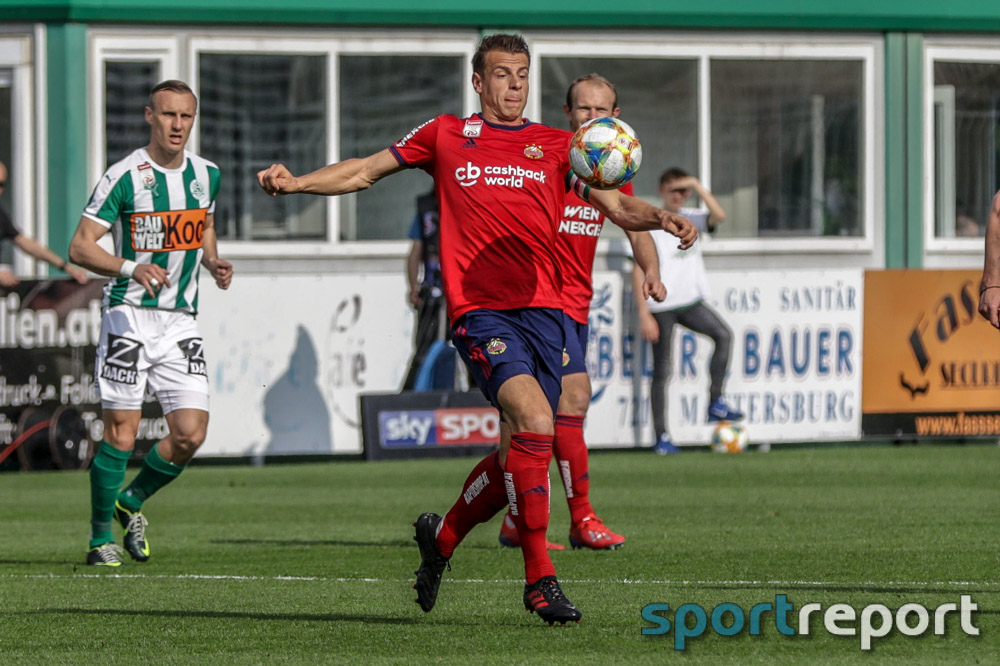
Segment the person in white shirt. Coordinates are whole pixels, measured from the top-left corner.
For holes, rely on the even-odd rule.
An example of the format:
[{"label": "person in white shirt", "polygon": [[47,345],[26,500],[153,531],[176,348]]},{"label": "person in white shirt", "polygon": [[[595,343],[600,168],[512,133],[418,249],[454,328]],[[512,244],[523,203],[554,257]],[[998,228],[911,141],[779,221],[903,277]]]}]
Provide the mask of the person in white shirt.
[{"label": "person in white shirt", "polygon": [[[667,298],[661,302],[642,298],[643,273],[636,265],[633,270],[633,283],[642,337],[652,343],[654,365],[651,389],[651,408],[656,439],[654,450],[658,454],[677,453],[667,428],[666,399],[666,386],[670,376],[673,327],[678,324],[712,339],[715,345],[709,367],[711,382],[707,421],[739,421],[744,415],[730,407],[722,400],[723,386],[730,361],[732,333],[726,324],[706,302],[710,292],[700,242],[686,250],[680,250],[668,234],[654,230],[651,234],[657,247],[662,282],[667,286]],[[691,220],[701,233],[713,231],[727,217],[724,209],[696,177],[678,168],[669,168],[661,175],[659,188],[664,210],[681,215]],[[695,191],[704,207],[688,208],[682,205],[691,195]]]}]

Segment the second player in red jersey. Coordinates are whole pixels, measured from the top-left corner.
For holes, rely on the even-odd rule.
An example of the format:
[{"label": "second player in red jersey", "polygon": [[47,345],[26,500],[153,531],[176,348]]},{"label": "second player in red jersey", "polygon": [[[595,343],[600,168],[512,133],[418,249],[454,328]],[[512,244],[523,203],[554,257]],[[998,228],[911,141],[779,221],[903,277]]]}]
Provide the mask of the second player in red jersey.
[{"label": "second player in red jersey", "polygon": [[[565,197],[563,213],[557,228],[557,249],[563,275],[562,308],[565,314],[581,324],[587,324],[593,289],[592,274],[597,245],[606,217],[596,208],[582,200],[571,190]],[[618,191],[629,196],[634,196],[632,184],[628,183]]]},{"label": "second player in red jersey", "polygon": [[[574,547],[601,550],[616,549],[626,541],[625,537],[610,530],[596,514],[589,498],[590,483],[589,456],[584,434],[584,421],[590,405],[592,389],[586,366],[586,352],[589,336],[588,316],[593,292],[592,273],[598,240],[606,218],[599,209],[582,200],[572,191],[567,193],[557,231],[557,253],[563,276],[563,310],[564,346],[561,377],[561,390],[554,422],[553,448],[559,476],[563,484],[570,513],[569,543]],[[576,78],[568,89],[564,111],[573,132],[589,119],[619,115],[617,91],[611,82],[596,73]],[[649,232],[625,230],[631,244],[637,265],[643,273],[641,289],[645,296],[662,301],[667,291],[660,280],[657,251]],[[513,517],[509,512],[502,524],[499,539],[502,546],[513,547],[521,545]],[[627,196],[633,195],[631,183],[619,190]],[[548,549],[563,549],[559,544],[547,542]]]}]

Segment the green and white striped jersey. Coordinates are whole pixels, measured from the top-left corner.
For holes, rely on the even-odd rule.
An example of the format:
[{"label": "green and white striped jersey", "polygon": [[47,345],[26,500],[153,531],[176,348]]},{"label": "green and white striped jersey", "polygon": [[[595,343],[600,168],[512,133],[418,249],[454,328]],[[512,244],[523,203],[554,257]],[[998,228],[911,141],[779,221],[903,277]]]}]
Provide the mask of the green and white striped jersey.
[{"label": "green and white striped jersey", "polygon": [[161,288],[156,297],[150,297],[141,284],[126,277],[111,278],[104,289],[103,307],[125,304],[141,307],[198,312],[198,285],[204,228],[207,215],[213,213],[220,185],[220,171],[215,164],[185,150],[183,166],[177,169],[165,169],[154,162],[143,147],[108,168],[97,185],[83,215],[112,230],[116,255],[140,264],[154,263],[167,270],[171,286]]}]

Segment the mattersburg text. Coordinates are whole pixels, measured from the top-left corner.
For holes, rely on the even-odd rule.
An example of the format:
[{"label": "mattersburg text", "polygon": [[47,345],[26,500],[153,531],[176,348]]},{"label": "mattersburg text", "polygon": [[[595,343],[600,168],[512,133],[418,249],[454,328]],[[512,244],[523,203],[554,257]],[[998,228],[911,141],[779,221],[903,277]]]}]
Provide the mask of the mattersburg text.
[{"label": "mattersburg text", "polygon": [[862,651],[873,649],[873,641],[887,636],[895,629],[899,634],[910,637],[921,636],[930,631],[940,636],[945,634],[947,616],[957,616],[962,632],[969,636],[979,636],[980,630],[975,626],[973,614],[979,608],[969,595],[960,595],[958,603],[948,602],[931,609],[917,603],[904,603],[894,610],[883,604],[869,604],[858,611],[847,603],[836,603],[828,606],[818,603],[807,603],[798,608],[783,594],[777,594],[773,602],[757,603],[747,611],[735,603],[722,603],[709,610],[697,604],[680,604],[674,613],[669,603],[649,603],[642,608],[641,617],[648,624],[641,629],[642,636],[664,636],[673,632],[675,650],[686,650],[688,640],[702,636],[709,627],[719,636],[734,637],[747,629],[749,636],[760,635],[763,625],[772,625],[783,636],[808,635],[812,629],[843,637],[857,637]]},{"label": "mattersburg text", "polygon": [[[726,399],[734,408],[744,412],[748,423],[757,424],[784,424],[852,422],[858,401],[855,391],[849,389],[825,390],[726,392]],[[683,423],[699,425],[707,404],[702,403],[699,395],[684,393],[680,397],[681,406],[680,415]]]}]

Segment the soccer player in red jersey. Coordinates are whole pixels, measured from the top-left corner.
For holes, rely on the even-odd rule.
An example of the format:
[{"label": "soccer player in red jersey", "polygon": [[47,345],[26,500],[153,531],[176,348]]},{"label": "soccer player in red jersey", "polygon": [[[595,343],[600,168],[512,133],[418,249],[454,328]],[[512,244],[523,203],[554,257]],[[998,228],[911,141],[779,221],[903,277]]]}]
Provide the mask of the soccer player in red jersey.
[{"label": "soccer player in red jersey", "polygon": [[545,545],[549,508],[548,467],[551,459],[555,412],[560,390],[564,330],[562,322],[562,281],[556,248],[556,233],[568,185],[618,225],[634,230],[663,229],[680,238],[680,247],[690,247],[698,236],[690,221],[614,191],[592,190],[570,174],[568,159],[570,132],[527,121],[521,116],[527,100],[530,60],[527,45],[519,35],[496,34],[484,37],[473,57],[473,85],[480,98],[482,112],[464,119],[444,114],[421,124],[390,147],[367,157],[345,160],[297,178],[279,163],[257,173],[259,185],[270,194],[304,193],[338,195],[369,188],[380,179],[405,168],[421,167],[433,176],[440,209],[440,250],[445,294],[455,345],[483,391],[502,416],[500,448],[479,462],[464,483],[462,494],[444,517],[424,512],[414,523],[421,561],[414,584],[422,610],[430,611],[435,604],[441,578],[457,545],[475,525],[485,522],[509,504],[516,523],[525,564],[524,606],[549,623],[579,621],[581,613],[562,592]]},{"label": "soccer player in red jersey", "polygon": [[[585,363],[585,355],[589,332],[588,317],[593,290],[592,273],[597,244],[605,218],[596,208],[581,201],[574,191],[568,191],[558,229],[557,249],[563,272],[563,317],[566,330],[566,353],[563,360],[562,389],[555,416],[553,449],[558,471],[563,483],[570,511],[571,524],[569,538],[572,547],[606,550],[619,548],[627,539],[607,528],[595,512],[589,500],[588,450],[584,438],[583,425],[593,395]],[[614,84],[598,74],[589,74],[578,78],[568,87],[566,103],[563,109],[574,133],[583,123],[595,118],[620,116]],[[631,243],[637,266],[645,273],[643,292],[659,301],[664,300],[667,291],[660,279],[656,247],[649,233],[625,230]],[[502,523],[499,540],[505,547],[518,547],[520,543],[513,518],[508,511]],[[629,182],[620,191],[628,196],[634,193]],[[564,549],[560,544],[547,543],[549,549]]]}]

